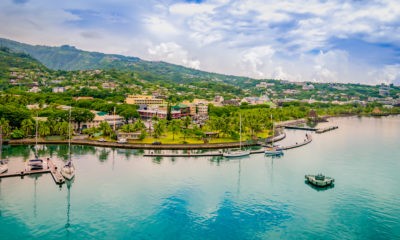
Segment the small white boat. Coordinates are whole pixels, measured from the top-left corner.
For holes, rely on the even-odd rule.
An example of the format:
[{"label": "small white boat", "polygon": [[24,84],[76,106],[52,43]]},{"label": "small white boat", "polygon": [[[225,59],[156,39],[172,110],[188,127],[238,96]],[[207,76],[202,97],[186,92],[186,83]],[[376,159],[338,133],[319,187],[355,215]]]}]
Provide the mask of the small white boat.
[{"label": "small white boat", "polygon": [[266,148],[264,152],[265,152],[265,155],[270,156],[274,156],[283,155],[283,153],[282,149],[281,149],[278,147],[270,147]]},{"label": "small white boat", "polygon": [[279,156],[283,155],[283,149],[282,151],[281,147],[274,145],[275,129],[274,124],[272,118],[272,114],[271,114],[272,132],[272,140],[271,147],[267,147],[264,152],[266,156]]},{"label": "small white boat", "polygon": [[61,173],[65,179],[70,180],[74,178],[75,174],[75,168],[72,162],[73,161],[69,161],[62,167],[61,172]]},{"label": "small white boat", "polygon": [[231,158],[247,156],[250,155],[250,151],[248,150],[242,150],[242,146],[241,131],[242,120],[241,119],[241,114],[240,116],[240,144],[239,149],[230,150],[227,152],[223,153],[223,157]]},{"label": "small white boat", "polygon": [[243,150],[237,149],[239,150],[234,150],[223,153],[223,156],[228,158],[241,157],[250,155],[250,151],[248,150]]},{"label": "small white boat", "polygon": [[6,161],[4,160],[0,160],[0,174],[4,173],[4,172],[8,171],[8,165]]},{"label": "small white boat", "polygon": [[334,179],[330,177],[324,176],[324,175],[320,173],[321,174],[313,175],[309,175],[311,174],[305,175],[305,179],[311,184],[318,187],[324,187],[332,185],[334,183]]}]

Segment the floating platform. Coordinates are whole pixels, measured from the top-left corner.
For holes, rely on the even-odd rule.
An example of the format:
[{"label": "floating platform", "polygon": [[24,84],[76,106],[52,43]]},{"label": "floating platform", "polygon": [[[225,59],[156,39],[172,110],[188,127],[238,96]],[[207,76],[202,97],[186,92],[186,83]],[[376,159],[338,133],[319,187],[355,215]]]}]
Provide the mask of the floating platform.
[{"label": "floating platform", "polygon": [[8,172],[1,174],[0,173],[0,178],[15,177],[23,177],[26,175],[42,174],[49,173],[53,176],[52,177],[56,184],[61,184],[65,183],[65,179],[64,178],[61,174],[56,165],[50,160],[47,161],[47,169],[39,170],[34,170],[28,171],[24,169],[24,170],[12,173],[8,173]]}]

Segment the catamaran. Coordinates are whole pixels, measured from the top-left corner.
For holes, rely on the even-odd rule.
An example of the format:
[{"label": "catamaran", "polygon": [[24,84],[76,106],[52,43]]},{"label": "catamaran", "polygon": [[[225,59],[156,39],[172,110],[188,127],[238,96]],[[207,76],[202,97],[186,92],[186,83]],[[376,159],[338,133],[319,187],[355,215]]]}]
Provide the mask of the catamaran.
[{"label": "catamaran", "polygon": [[62,167],[61,172],[61,173],[65,179],[70,180],[74,178],[75,174],[75,168],[72,161],[71,154],[71,128],[70,124],[71,118],[71,106],[70,108],[69,114],[68,133],[69,138],[68,145],[68,162]]},{"label": "catamaran", "polygon": [[274,124],[272,120],[272,115],[271,113],[272,130],[272,138],[271,147],[267,147],[264,152],[265,152],[266,155],[270,156],[274,156],[283,155],[283,151],[282,150],[279,146],[275,146],[274,143],[275,131]]},{"label": "catamaran", "polygon": [[241,114],[240,117],[240,145],[239,149],[231,150],[230,150],[227,152],[223,153],[223,156],[228,158],[241,157],[245,156],[250,155],[250,151],[248,150],[242,150],[242,144],[241,131],[242,127]]},{"label": "catamaran", "polygon": [[38,154],[38,119],[36,119],[36,123],[35,138],[36,139],[35,146],[35,157],[34,159],[30,159],[27,164],[27,170],[42,170],[43,168],[43,160],[41,159],[39,159]]},{"label": "catamaran", "polygon": [[2,145],[3,141],[2,136],[2,128],[0,125],[0,174],[5,172],[8,171],[8,166],[7,161],[2,159]]}]

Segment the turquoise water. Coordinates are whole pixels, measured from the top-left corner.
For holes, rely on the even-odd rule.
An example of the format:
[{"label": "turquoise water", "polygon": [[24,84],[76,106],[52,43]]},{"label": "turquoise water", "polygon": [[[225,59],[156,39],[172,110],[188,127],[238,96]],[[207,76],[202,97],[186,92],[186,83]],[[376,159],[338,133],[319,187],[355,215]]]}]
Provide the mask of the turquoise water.
[{"label": "turquoise water", "polygon": [[[59,188],[49,174],[33,177],[1,179],[0,184],[0,227],[1,239],[302,239],[400,239],[400,117],[374,118],[362,118],[353,117],[332,119],[328,125],[338,125],[340,129],[319,135],[313,134],[313,142],[301,148],[287,151],[282,158],[272,158],[259,154],[237,160],[226,160],[218,158],[161,158],[155,159],[143,157],[143,151],[80,146],[73,146],[73,156],[77,170],[76,178],[69,186],[65,185]],[[10,171],[15,171],[23,167],[23,161],[34,155],[29,146],[3,148],[4,154],[10,157]],[[333,188],[322,190],[315,189],[304,183],[304,174],[320,172],[335,178],[337,182]],[[66,158],[67,146],[41,146],[40,156],[53,158],[60,166]],[[280,143],[287,145],[303,140],[305,131],[287,131],[287,138]]]}]

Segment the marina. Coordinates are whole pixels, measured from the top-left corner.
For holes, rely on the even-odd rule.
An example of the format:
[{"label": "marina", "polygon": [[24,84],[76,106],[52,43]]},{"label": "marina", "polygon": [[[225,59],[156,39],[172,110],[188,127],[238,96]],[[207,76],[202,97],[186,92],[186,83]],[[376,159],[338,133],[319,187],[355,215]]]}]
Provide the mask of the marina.
[{"label": "marina", "polygon": [[25,169],[11,173],[6,173],[0,174],[0,178],[19,177],[23,178],[24,176],[28,175],[43,174],[50,173],[53,179],[56,184],[63,184],[65,181],[64,177],[61,174],[58,168],[53,162],[53,161],[49,159],[46,163],[47,167],[41,170],[29,170]]},{"label": "marina", "polygon": [[[223,152],[222,151],[218,152],[195,153],[156,153],[151,151],[150,153],[146,153],[142,155],[145,157],[214,157],[223,156]],[[312,142],[312,138],[311,135],[306,135],[309,136],[305,138],[303,142],[296,142],[295,144],[284,146],[280,146],[279,149],[283,150],[287,150],[301,147],[308,144]],[[252,150],[251,149],[250,154],[258,154],[265,153],[265,151],[263,147],[262,149],[256,150]]]},{"label": "marina", "polygon": [[[0,180],[0,231],[10,239],[177,239],[202,239],[205,235],[212,239],[295,239],[330,238],[334,234],[341,239],[368,239],[372,238],[397,239],[400,235],[399,214],[400,198],[395,183],[400,181],[398,171],[399,117],[385,118],[344,118],[335,120],[340,129],[330,134],[306,133],[313,138],[305,139],[305,132],[286,129],[286,137],[278,143],[287,150],[281,157],[270,157],[263,154],[263,148],[253,149],[251,155],[241,158],[228,159],[220,156],[176,157],[143,157],[151,151],[158,154],[165,151],[114,148],[72,144],[70,150],[76,170],[76,177],[62,185],[56,184],[59,171],[69,160],[69,144],[38,145],[38,158],[44,160],[43,171],[25,171],[22,179],[18,170],[24,169],[26,161],[34,158],[33,145],[11,145],[4,149],[3,156],[9,160],[9,170]],[[307,173],[322,173],[335,178],[335,183],[323,188],[304,181]],[[220,153],[223,149],[213,150],[183,150],[175,152],[193,155],[208,151],[210,155]],[[380,176],[374,181],[368,181],[371,175]],[[49,175],[55,170],[54,179]],[[352,143],[349,151],[349,139]],[[51,159],[47,165],[47,158]]]}]

